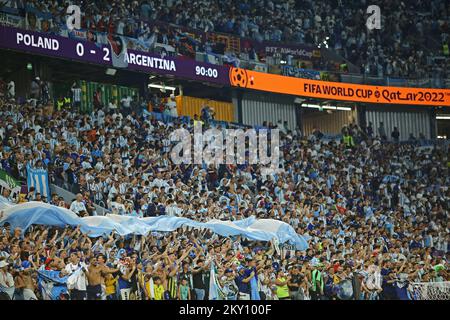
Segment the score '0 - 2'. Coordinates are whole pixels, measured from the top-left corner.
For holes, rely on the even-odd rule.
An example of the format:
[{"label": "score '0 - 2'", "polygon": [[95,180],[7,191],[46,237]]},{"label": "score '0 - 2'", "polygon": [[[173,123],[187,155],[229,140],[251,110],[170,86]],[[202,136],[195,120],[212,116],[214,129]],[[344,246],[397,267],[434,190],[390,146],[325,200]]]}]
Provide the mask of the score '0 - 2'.
[{"label": "score '0 - 2'", "polygon": [[[79,42],[76,46],[76,52],[79,57],[80,57],[84,56],[85,50],[83,43]],[[106,47],[105,46],[102,50],[104,54],[103,59],[105,61],[110,61],[110,49]],[[90,50],[90,54],[96,54],[96,51],[94,50]]]}]

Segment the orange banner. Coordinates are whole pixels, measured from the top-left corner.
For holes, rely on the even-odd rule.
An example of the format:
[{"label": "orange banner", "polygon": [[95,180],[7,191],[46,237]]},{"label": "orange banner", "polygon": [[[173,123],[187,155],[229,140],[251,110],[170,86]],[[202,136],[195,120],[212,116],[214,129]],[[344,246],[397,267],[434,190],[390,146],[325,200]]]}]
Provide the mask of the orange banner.
[{"label": "orange banner", "polygon": [[230,82],[232,86],[291,95],[301,96],[325,99],[350,101],[370,103],[395,104],[421,105],[438,106],[450,106],[450,89],[438,89],[416,88],[363,85],[296,78],[264,73],[237,68],[230,68]]}]

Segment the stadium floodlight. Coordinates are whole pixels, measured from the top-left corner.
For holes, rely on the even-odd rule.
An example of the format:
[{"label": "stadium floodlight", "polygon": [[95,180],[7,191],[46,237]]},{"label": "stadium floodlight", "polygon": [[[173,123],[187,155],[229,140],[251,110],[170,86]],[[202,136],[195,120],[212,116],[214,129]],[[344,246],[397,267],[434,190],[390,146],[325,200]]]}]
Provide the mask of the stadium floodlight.
[{"label": "stadium floodlight", "polygon": [[307,100],[305,99],[306,98],[296,97],[294,101],[294,103],[299,104],[303,103],[303,102]]},{"label": "stadium floodlight", "polygon": [[112,68],[107,68],[106,70],[106,74],[112,76],[114,76],[116,74],[117,70]]},{"label": "stadium floodlight", "polygon": [[306,104],[304,103],[300,106],[307,108],[323,109],[328,110],[334,110],[347,111],[351,111],[351,107],[340,107],[328,105],[324,105],[310,104]]},{"label": "stadium floodlight", "polygon": [[449,115],[445,115],[441,114],[442,115],[436,115],[436,119],[439,120],[450,120],[450,113]]},{"label": "stadium floodlight", "polygon": [[304,103],[300,106],[307,108],[319,108],[322,106],[315,104],[310,104]]},{"label": "stadium floodlight", "polygon": [[177,89],[174,87],[168,86],[156,84],[149,84],[148,86],[149,88],[153,88],[167,90],[175,91]]}]

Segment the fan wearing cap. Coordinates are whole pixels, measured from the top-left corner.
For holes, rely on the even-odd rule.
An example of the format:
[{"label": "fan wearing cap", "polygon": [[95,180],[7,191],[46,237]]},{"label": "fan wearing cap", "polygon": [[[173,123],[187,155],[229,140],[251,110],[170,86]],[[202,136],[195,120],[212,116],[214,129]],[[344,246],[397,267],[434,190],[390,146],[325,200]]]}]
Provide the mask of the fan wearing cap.
[{"label": "fan wearing cap", "polygon": [[8,270],[8,268],[9,264],[3,259],[4,260],[0,260],[0,295],[3,299],[12,300],[14,295],[15,289],[15,284],[14,279],[12,275]]},{"label": "fan wearing cap", "polygon": [[235,281],[239,290],[238,296],[238,300],[250,300],[251,298],[251,290],[250,283],[251,279],[255,276],[255,271],[246,268],[240,265],[237,267],[238,275],[235,277]]}]

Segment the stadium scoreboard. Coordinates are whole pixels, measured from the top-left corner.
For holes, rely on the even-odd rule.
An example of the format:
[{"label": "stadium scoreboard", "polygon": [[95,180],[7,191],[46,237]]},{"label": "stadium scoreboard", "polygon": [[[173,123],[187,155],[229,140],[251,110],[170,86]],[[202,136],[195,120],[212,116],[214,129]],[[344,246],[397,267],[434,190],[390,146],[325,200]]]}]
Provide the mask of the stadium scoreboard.
[{"label": "stadium scoreboard", "polygon": [[93,42],[77,40],[60,36],[36,32],[1,26],[0,29],[1,38],[0,47],[36,54],[53,57],[123,69],[148,73],[156,73],[164,75],[171,75],[192,80],[215,83],[229,86],[229,68],[224,66],[217,66],[200,62],[190,59],[183,59],[161,55],[137,51],[129,49],[118,52],[112,45],[98,44]]}]

